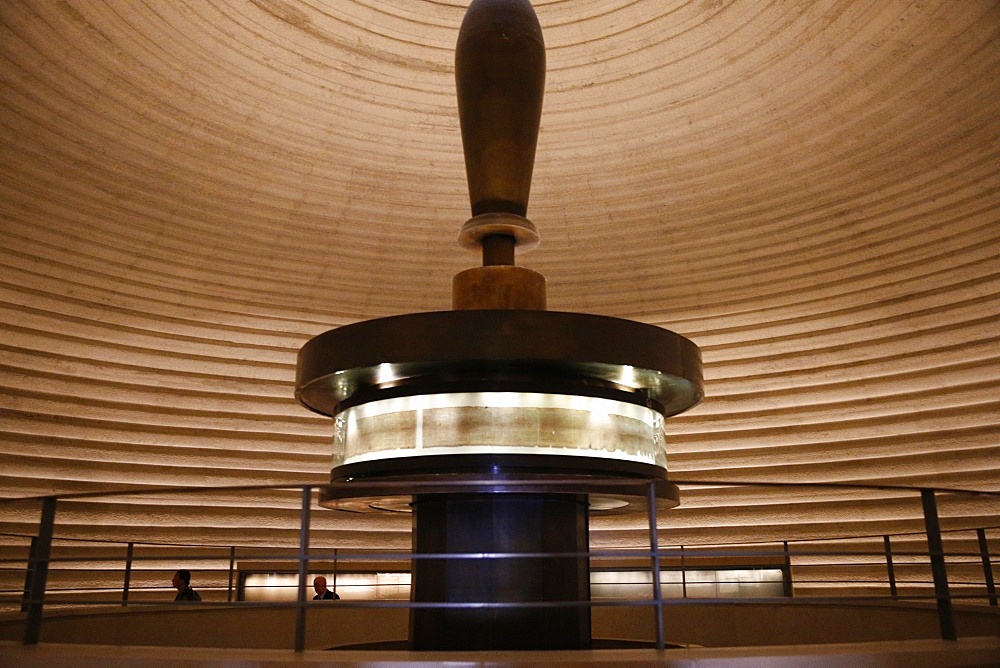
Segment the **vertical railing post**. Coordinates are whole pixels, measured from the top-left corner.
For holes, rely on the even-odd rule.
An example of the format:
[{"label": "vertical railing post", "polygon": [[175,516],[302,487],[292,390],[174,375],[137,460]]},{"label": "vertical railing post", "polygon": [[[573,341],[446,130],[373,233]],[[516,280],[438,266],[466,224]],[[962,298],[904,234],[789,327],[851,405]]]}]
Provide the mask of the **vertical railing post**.
[{"label": "vertical railing post", "polygon": [[122,596],[122,606],[127,606],[129,597],[130,583],[134,552],[134,542],[129,542],[127,546],[125,569]]},{"label": "vertical railing post", "polygon": [[308,570],[308,560],[310,517],[312,490],[312,486],[305,486],[302,490],[302,501],[300,531],[300,546],[298,558],[298,592],[296,612],[295,639],[295,652],[304,652],[305,644],[306,612],[306,601]]},{"label": "vertical railing post", "polygon": [[688,597],[687,588],[687,579],[686,575],[687,573],[685,549],[683,545],[679,546],[680,550],[681,573],[682,585],[682,598],[685,599]]},{"label": "vertical railing post", "polygon": [[333,572],[332,574],[333,590],[336,594],[337,590],[338,564],[338,548],[334,548],[333,553],[333,562],[332,566]]},{"label": "vertical railing post", "polygon": [[27,619],[23,644],[28,645],[38,644],[42,614],[52,544],[57,498],[53,497],[46,497],[42,503],[39,531],[37,539],[33,544],[33,550],[29,558],[29,567],[32,571],[31,583],[29,589]]},{"label": "vertical railing post", "polygon": [[946,566],[934,489],[921,489],[921,495],[928,545],[942,640],[953,640],[957,638],[952,608]]},{"label": "vertical railing post", "polygon": [[656,650],[664,650],[664,635],[663,602],[660,573],[660,560],[657,518],[657,501],[655,481],[650,480],[648,487],[649,519],[649,530],[651,549],[653,594],[655,609],[656,639]]},{"label": "vertical railing post", "polygon": [[978,543],[982,561],[985,581],[989,605],[993,606],[997,606],[998,602],[987,540],[984,528],[979,528],[977,532]]},{"label": "vertical railing post", "polygon": [[37,550],[38,537],[33,536],[30,541],[28,557],[23,588],[21,612],[28,612],[29,604],[31,597],[31,587],[34,570],[32,559]]},{"label": "vertical railing post", "polygon": [[784,597],[791,598],[793,594],[791,563],[790,553],[788,541],[783,541],[783,564],[782,572],[783,594]]},{"label": "vertical railing post", "polygon": [[894,569],[894,565],[892,555],[891,543],[889,535],[884,535],[884,550],[886,558],[887,572],[891,597],[895,599],[898,595]]},{"label": "vertical railing post", "polygon": [[236,546],[230,546],[229,573],[227,595],[227,602],[231,603],[233,600],[233,589],[235,566]]}]

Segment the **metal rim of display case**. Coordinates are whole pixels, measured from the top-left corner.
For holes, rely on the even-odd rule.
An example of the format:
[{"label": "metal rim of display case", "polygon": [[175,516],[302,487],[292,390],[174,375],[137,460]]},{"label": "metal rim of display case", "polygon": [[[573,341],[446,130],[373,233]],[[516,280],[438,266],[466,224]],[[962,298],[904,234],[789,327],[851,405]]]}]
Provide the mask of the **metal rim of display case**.
[{"label": "metal rim of display case", "polygon": [[666,417],[682,412],[699,402],[703,395],[700,352],[693,342],[669,330],[620,318],[564,312],[521,310],[460,310],[409,314],[369,320],[330,330],[311,339],[299,352],[296,397],[302,404],[317,413],[333,416],[350,406],[392,396],[468,391],[527,391],[612,398],[653,408]]},{"label": "metal rim of display case", "polygon": [[[296,394],[300,402],[317,413],[333,417],[350,407],[391,397],[464,392],[532,392],[608,398],[648,407],[665,417],[687,410],[703,397],[699,348],[681,335],[652,325],[603,316],[549,311],[513,310],[467,310],[409,314],[365,321],[331,330],[312,339],[300,350]],[[651,477],[661,481],[657,486],[658,505],[677,506],[678,489],[666,480],[666,469],[653,464],[596,456],[496,453],[391,457],[334,467],[330,486],[321,497],[322,506],[358,511],[407,509],[406,495],[373,493],[367,484],[364,491],[353,492],[351,482],[448,480],[441,492],[484,491],[483,480],[491,493],[514,493],[503,484],[514,479],[522,485],[516,491],[550,492],[553,486],[542,482],[530,487],[531,480]],[[614,512],[634,505],[628,497],[609,489],[594,495],[593,509]],[[453,486],[464,480],[470,484],[469,491]]]},{"label": "metal rim of display case", "polygon": [[510,494],[555,493],[588,495],[591,512],[604,514],[629,514],[644,512],[648,499],[645,490],[633,484],[622,485],[623,481],[653,483],[658,511],[675,507],[679,504],[679,488],[667,479],[667,470],[655,465],[597,457],[501,454],[493,455],[475,455],[461,454],[394,458],[390,472],[383,461],[343,465],[332,469],[330,485],[321,488],[319,502],[322,507],[357,512],[408,512],[414,495],[400,492],[400,483],[412,485],[419,494]]}]

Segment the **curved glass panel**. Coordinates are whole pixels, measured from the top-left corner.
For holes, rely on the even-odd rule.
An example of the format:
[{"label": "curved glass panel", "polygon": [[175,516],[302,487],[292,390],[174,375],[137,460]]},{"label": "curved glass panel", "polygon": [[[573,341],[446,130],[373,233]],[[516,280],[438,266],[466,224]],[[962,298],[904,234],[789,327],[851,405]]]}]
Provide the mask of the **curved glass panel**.
[{"label": "curved glass panel", "polygon": [[412,396],[380,400],[348,408],[335,417],[333,466],[412,456],[469,454],[533,454],[594,457],[645,463],[667,468],[662,416],[651,408],[603,398],[535,393],[495,392],[462,393]]}]

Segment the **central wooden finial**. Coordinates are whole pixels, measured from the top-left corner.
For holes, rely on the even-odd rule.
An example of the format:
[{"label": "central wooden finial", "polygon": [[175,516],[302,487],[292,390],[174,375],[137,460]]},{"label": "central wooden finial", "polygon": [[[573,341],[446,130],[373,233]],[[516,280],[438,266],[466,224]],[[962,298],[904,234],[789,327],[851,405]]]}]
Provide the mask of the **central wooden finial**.
[{"label": "central wooden finial", "polygon": [[490,213],[511,213],[522,217],[526,214],[540,121],[545,79],[545,49],[540,25],[529,0],[473,0],[460,28],[456,51],[456,80],[459,112],[471,206],[473,216]]},{"label": "central wooden finial", "polygon": [[540,25],[529,0],[473,0],[462,23],[456,49],[456,78],[458,104],[472,216],[459,233],[460,245],[475,250],[482,249],[483,266],[457,274],[453,282],[453,309],[490,308],[545,309],[545,282],[541,274],[514,266],[515,246],[525,251],[538,245],[538,233],[526,215],[540,121],[545,78],[545,49]]}]

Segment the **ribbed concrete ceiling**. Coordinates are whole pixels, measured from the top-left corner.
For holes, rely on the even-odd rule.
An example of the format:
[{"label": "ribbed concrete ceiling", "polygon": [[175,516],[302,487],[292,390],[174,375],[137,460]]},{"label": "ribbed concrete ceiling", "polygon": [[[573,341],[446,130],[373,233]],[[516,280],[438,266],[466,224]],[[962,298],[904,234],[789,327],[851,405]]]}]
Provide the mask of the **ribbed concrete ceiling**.
[{"label": "ribbed concrete ceiling", "polygon": [[[320,482],[328,476],[331,423],[299,406],[292,397],[296,351],[307,339],[329,328],[372,317],[450,308],[450,276],[480,262],[455,243],[469,212],[453,82],[453,53],[465,0],[73,0],[0,2],[0,242],[2,246],[2,493],[5,497],[140,486],[188,486]],[[973,0],[819,0],[812,2],[693,0],[536,0],[547,46],[548,77],[529,216],[542,233],[542,248],[517,260],[549,278],[549,308],[625,317],[666,327],[692,338],[704,351],[707,400],[667,425],[672,476],[700,480],[801,482],[846,481],[1000,490],[1000,30],[999,3]],[[662,520],[678,543],[919,529],[919,503],[896,493],[735,487],[685,489],[682,505]],[[267,545],[295,541],[297,494],[263,493],[172,497],[92,505],[60,516],[63,534]],[[408,546],[406,516],[349,516],[323,511],[313,519],[317,544]],[[635,544],[645,540],[643,519],[596,519],[598,544]],[[979,503],[949,509],[953,524],[995,526],[998,505]],[[37,514],[1,507],[3,531],[31,533]]]}]

